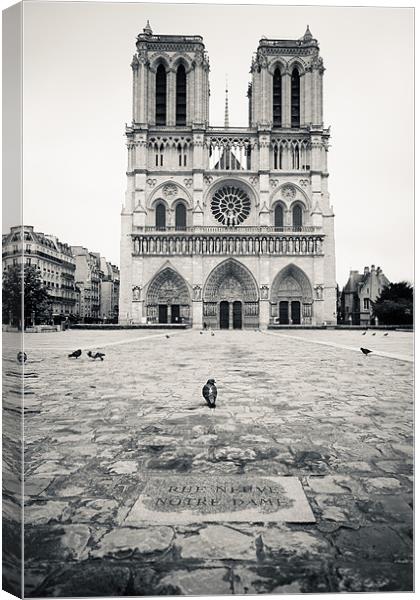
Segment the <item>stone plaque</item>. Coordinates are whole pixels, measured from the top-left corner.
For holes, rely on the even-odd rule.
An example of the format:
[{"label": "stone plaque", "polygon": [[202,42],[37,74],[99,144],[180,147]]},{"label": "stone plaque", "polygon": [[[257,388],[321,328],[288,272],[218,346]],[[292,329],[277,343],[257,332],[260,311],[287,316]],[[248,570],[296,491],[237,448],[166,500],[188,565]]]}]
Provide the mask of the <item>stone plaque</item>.
[{"label": "stone plaque", "polygon": [[263,521],[309,523],[316,522],[298,477],[294,477],[210,476],[179,476],[162,477],[152,476],[143,483],[140,495],[127,517],[124,524],[134,526],[146,522],[150,523],[179,524],[222,521],[233,522],[241,522]]}]

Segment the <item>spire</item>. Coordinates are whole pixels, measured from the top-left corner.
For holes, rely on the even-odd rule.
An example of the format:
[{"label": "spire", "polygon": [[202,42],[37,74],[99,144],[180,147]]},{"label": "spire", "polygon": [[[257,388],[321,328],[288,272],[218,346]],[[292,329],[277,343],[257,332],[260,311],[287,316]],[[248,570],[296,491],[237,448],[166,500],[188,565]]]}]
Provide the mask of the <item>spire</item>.
[{"label": "spire", "polygon": [[311,41],[313,38],[312,34],[309,28],[309,25],[307,25],[307,28],[305,33],[303,37],[303,39],[306,43],[306,41]]},{"label": "spire", "polygon": [[229,127],[229,116],[228,97],[228,85],[227,74],[226,76],[226,80],[225,99],[225,118],[224,127],[227,128]]},{"label": "spire", "polygon": [[146,26],[143,30],[144,34],[148,35],[152,35],[153,33],[148,19],[147,22]]}]

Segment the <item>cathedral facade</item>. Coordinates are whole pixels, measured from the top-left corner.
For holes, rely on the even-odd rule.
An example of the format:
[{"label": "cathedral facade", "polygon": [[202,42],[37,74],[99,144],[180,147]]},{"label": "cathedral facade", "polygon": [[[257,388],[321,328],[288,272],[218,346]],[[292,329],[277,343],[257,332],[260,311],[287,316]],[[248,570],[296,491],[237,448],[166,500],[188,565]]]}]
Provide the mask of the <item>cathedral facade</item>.
[{"label": "cathedral facade", "polygon": [[121,254],[120,323],[185,323],[194,327],[231,328],[264,328],[271,325],[315,325],[336,323],[336,298],[334,216],[328,192],[327,154],[330,134],[323,124],[323,62],[319,54],[319,47],[308,28],[302,38],[295,40],[261,39],[251,65],[252,80],[248,87],[249,127],[229,127],[227,110],[223,127],[209,127],[209,63],[202,36],[154,35],[148,23],[137,39],[137,51],[131,64],[133,75],[133,121],[126,129],[128,153],[127,190],[121,217]]}]

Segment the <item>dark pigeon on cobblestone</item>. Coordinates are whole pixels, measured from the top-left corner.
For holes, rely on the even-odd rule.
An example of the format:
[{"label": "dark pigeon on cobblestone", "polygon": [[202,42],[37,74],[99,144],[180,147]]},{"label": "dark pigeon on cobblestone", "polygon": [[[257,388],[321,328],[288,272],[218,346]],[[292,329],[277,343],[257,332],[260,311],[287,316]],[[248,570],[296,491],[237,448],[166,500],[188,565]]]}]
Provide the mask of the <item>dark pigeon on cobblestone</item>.
[{"label": "dark pigeon on cobblestone", "polygon": [[68,355],[69,358],[73,357],[77,359],[78,358],[82,355],[82,351],[83,350],[79,349]]},{"label": "dark pigeon on cobblestone", "polygon": [[106,354],[100,352],[92,353],[90,350],[89,352],[88,350],[87,355],[94,360],[98,359],[99,358],[102,362]]},{"label": "dark pigeon on cobblestone", "polygon": [[211,336],[214,336],[215,335],[213,331],[211,332]]},{"label": "dark pigeon on cobblestone", "polygon": [[216,408],[217,389],[214,379],[209,379],[202,389],[202,394],[206,401],[209,408],[214,409]]},{"label": "dark pigeon on cobblestone", "polygon": [[17,361],[22,364],[23,363],[25,363],[27,359],[27,355],[25,352],[21,352],[21,351],[17,353]]},{"label": "dark pigeon on cobblestone", "polygon": [[171,337],[167,334],[166,333],[166,338],[168,339]]},{"label": "dark pigeon on cobblestone", "polygon": [[372,351],[366,348],[362,348],[362,346],[360,349],[365,356],[366,356],[371,353],[372,353]]},{"label": "dark pigeon on cobblestone", "polygon": [[388,336],[388,332],[383,334],[385,335],[383,336]]},{"label": "dark pigeon on cobblestone", "polygon": [[362,334],[362,335],[366,335],[367,331],[366,329]]},{"label": "dark pigeon on cobblestone", "polygon": [[373,331],[372,336],[375,336],[376,334],[376,332],[374,332]]}]

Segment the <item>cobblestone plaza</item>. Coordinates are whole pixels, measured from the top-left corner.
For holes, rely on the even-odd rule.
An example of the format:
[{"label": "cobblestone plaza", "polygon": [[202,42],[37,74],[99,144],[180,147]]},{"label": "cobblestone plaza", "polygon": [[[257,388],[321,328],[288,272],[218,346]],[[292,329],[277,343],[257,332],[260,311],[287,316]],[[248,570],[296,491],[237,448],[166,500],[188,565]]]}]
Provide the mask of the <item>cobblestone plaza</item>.
[{"label": "cobblestone plaza", "polygon": [[[378,331],[375,336],[357,331],[215,331],[148,332],[140,331],[72,331],[24,336],[29,359],[25,369],[25,594],[39,596],[280,593],[285,592],[384,591],[412,589],[412,401],[413,353],[411,333]],[[143,478],[152,476],[208,479],[235,476],[252,483],[264,477],[298,477],[316,522],[303,524],[260,521],[165,523],[164,515],[159,523],[133,524],[132,514]],[[202,384],[212,376],[220,389],[215,412],[209,410],[201,397]],[[85,352],[78,361],[66,358],[75,349],[101,349],[106,355],[104,362],[90,362]],[[4,478],[6,511],[13,514],[13,486],[7,475],[7,452]],[[12,406],[5,404],[5,426],[8,422]],[[375,351],[364,358],[360,345]],[[13,371],[13,356],[5,368]]]}]

